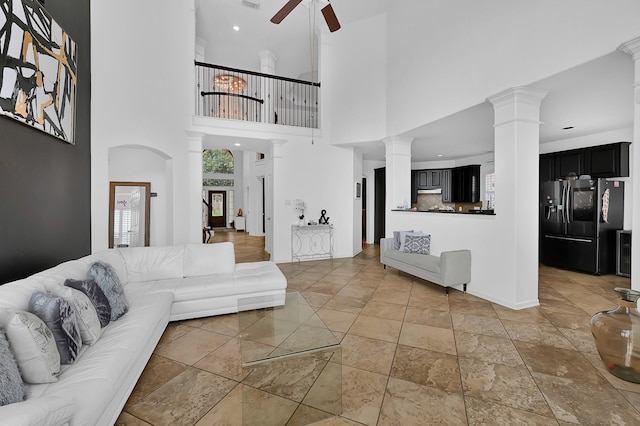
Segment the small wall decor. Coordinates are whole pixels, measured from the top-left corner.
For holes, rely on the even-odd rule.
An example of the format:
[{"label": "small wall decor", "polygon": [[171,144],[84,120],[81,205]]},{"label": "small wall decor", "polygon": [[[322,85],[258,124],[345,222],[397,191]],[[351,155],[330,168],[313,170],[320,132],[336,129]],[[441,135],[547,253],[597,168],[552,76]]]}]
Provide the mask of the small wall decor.
[{"label": "small wall decor", "polygon": [[46,11],[41,3],[35,0],[12,0],[0,8],[0,114],[15,119],[59,138],[69,143],[75,143],[75,102],[77,82],[77,45]]},{"label": "small wall decor", "polygon": [[319,224],[329,224],[329,217],[326,217],[326,211],[327,210],[323,209],[321,211],[321,216],[319,220]]},{"label": "small wall decor", "polygon": [[360,182],[356,182],[355,185],[355,197],[356,199],[360,199],[361,197],[361,184]]}]

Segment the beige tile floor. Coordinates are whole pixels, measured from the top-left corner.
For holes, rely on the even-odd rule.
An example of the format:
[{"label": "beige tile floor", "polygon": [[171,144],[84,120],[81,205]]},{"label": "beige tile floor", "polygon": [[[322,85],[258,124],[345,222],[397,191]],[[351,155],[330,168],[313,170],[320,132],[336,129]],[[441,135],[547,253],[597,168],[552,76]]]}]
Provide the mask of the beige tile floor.
[{"label": "beige tile floor", "polygon": [[[514,311],[455,290],[447,297],[441,287],[411,277],[392,268],[385,270],[379,263],[378,246],[368,246],[355,258],[278,265],[288,279],[288,290],[302,292],[325,323],[342,342],[342,415],[318,422],[324,425],[419,425],[441,424],[550,425],[640,425],[640,386],[617,379],[604,370],[589,330],[590,315],[615,306],[614,286],[629,287],[630,280],[615,276],[597,277],[544,267],[539,268],[539,307]],[[241,425],[243,381],[247,373],[240,367],[237,316],[228,315],[170,323],[116,424],[123,425]],[[254,395],[256,424],[306,425],[327,415],[274,394]],[[235,241],[238,261],[262,260],[268,257],[262,250],[263,239],[240,233],[217,233],[212,241]],[[270,411],[264,408],[267,400],[278,408]]]}]

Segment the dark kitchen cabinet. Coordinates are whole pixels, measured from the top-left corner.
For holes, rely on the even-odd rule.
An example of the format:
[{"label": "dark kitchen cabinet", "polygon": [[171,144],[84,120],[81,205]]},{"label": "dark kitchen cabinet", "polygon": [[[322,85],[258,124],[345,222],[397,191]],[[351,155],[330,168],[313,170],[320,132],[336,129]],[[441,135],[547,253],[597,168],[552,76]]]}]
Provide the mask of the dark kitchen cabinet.
[{"label": "dark kitchen cabinet", "polygon": [[584,159],[585,161],[585,168],[584,173],[591,175],[592,178],[621,177],[629,177],[629,142],[620,142],[617,143],[591,147],[585,149]]},{"label": "dark kitchen cabinet", "polygon": [[582,175],[589,175],[593,178],[629,177],[629,150],[630,142],[618,142],[616,143],[539,155],[539,164],[540,182],[550,181],[565,178],[573,174],[578,177]]},{"label": "dark kitchen cabinet", "polygon": [[451,193],[451,202],[471,202],[475,203],[480,201],[480,165],[470,165],[451,169]]},{"label": "dark kitchen cabinet", "polygon": [[577,150],[564,151],[555,153],[555,172],[556,178],[564,178],[568,176],[579,176],[584,173],[583,164],[583,160],[584,150],[579,149]]},{"label": "dark kitchen cabinet", "polygon": [[418,196],[417,189],[417,182],[418,172],[413,170],[411,172],[411,203],[416,205]]},{"label": "dark kitchen cabinet", "polygon": [[415,171],[417,175],[416,181],[417,189],[435,189],[441,187],[441,170],[433,170],[430,169],[426,170],[419,170]]},{"label": "dark kitchen cabinet", "polygon": [[555,156],[552,152],[551,154],[544,154],[540,155],[540,160],[539,169],[540,167],[539,178],[540,182],[543,182],[556,180],[555,171]]},{"label": "dark kitchen cabinet", "polygon": [[441,174],[442,194],[442,202],[452,202],[452,169],[444,169]]}]

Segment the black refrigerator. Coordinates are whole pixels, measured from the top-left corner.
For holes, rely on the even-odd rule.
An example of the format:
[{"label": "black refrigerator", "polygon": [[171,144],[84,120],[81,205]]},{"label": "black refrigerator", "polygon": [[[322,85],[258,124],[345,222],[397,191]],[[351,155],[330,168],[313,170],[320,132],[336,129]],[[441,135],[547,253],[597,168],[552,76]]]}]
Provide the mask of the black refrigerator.
[{"label": "black refrigerator", "polygon": [[597,275],[615,273],[616,231],[623,228],[624,192],[624,183],[619,181],[608,181],[604,179],[580,179],[578,180],[551,181],[542,183],[540,203],[540,261],[545,265],[574,270]]}]

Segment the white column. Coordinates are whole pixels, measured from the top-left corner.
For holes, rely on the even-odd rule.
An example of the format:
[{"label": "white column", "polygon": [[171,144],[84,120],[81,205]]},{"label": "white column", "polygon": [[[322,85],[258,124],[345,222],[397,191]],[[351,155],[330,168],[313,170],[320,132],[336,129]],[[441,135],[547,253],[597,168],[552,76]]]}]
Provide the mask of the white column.
[{"label": "white column", "polygon": [[188,242],[202,242],[202,229],[203,225],[202,220],[202,182],[203,178],[202,169],[202,164],[203,142],[204,134],[195,132],[187,132],[188,147],[189,151],[188,158],[188,227]]},{"label": "white column", "polygon": [[[411,150],[412,138],[394,137],[384,138],[386,157],[385,175],[386,177],[386,203],[385,210],[388,211],[399,207],[411,205]],[[389,218],[387,214],[385,224],[386,234],[390,236]]]},{"label": "white column", "polygon": [[511,231],[501,237],[502,243],[512,247],[513,258],[505,259],[505,273],[510,275],[514,286],[503,295],[515,307],[526,307],[538,304],[538,209],[539,187],[539,145],[540,105],[547,92],[520,87],[515,87],[499,93],[487,99],[494,105],[496,200],[496,219],[505,224],[503,229]]},{"label": "white column", "polygon": [[288,244],[290,237],[289,221],[282,218],[278,221],[274,213],[276,202],[279,207],[284,203],[283,197],[276,193],[276,188],[283,188],[283,183],[287,178],[282,171],[282,164],[284,160],[284,146],[287,140],[271,140],[271,156],[267,174],[265,178],[265,222],[266,220],[265,250],[270,254],[272,259],[278,259],[287,258]]},{"label": "white column", "polygon": [[[260,88],[261,98],[265,101],[262,105],[262,123],[274,123],[275,101],[274,97],[275,95],[275,90],[271,85],[273,84],[273,80],[269,80],[265,78],[261,78],[262,83]],[[275,75],[277,58],[271,51],[266,50],[259,52],[261,68],[261,72],[265,74]]]},{"label": "white column", "polygon": [[632,218],[631,222],[632,238],[631,289],[640,290],[640,36],[623,44],[619,49],[625,52],[631,54],[634,62],[634,124],[633,139],[631,147],[632,152],[630,168],[630,179],[632,186],[632,200],[624,200],[632,203]]}]

